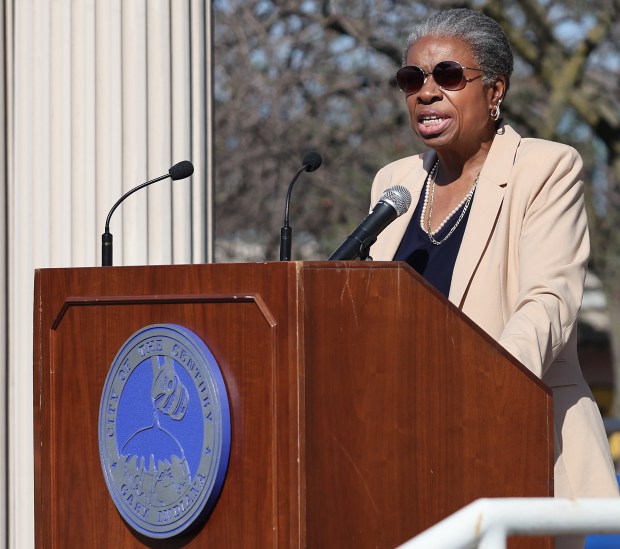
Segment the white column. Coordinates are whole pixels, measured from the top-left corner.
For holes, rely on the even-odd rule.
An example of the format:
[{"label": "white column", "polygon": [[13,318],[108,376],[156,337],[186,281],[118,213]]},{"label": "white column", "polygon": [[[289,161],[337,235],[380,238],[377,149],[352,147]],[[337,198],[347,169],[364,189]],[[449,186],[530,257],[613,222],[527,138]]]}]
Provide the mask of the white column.
[{"label": "white column", "polygon": [[[146,15],[146,0],[122,0],[122,138],[123,146],[122,169],[123,191],[126,191],[147,179],[147,107],[148,103],[147,90]],[[115,229],[110,232],[122,235],[122,253],[117,247],[115,264],[128,264],[144,264],[148,263],[146,234],[147,230],[147,193],[141,193],[126,200],[118,217],[122,217],[122,227],[117,224],[119,219],[114,218]]]},{"label": "white column", "polygon": [[[192,129],[192,155],[196,169],[194,179],[201,181],[207,180],[206,129],[206,108],[205,104],[206,88],[205,69],[206,65],[205,44],[205,5],[204,0],[191,0],[191,25],[190,32],[192,37],[191,50],[191,114],[193,122]],[[193,230],[192,254],[195,259],[205,257],[207,247],[206,240],[206,219],[207,205],[206,187],[202,185],[193,185],[191,198],[192,208]]]},{"label": "white column", "polygon": [[[109,210],[123,193],[123,129],[122,74],[122,42],[121,38],[122,0],[97,0],[96,7],[95,45],[97,62],[95,69],[96,84],[95,88],[96,106],[96,165],[97,241],[95,245],[98,251],[97,265],[101,264],[100,240]],[[112,217],[110,230],[114,236],[114,264],[121,264],[122,256],[122,242],[123,228],[121,212],[117,211]]]},{"label": "white column", "polygon": [[[165,174],[171,165],[186,158],[195,164],[195,174],[190,180],[174,182],[164,181],[131,196],[112,217],[110,229],[114,236],[114,265],[204,262],[207,248],[207,179],[206,82],[205,0],[1,0],[6,18],[1,26],[8,49],[3,74],[7,82],[7,118],[0,134],[0,141],[6,136],[6,160],[0,145],[0,169],[6,170],[7,201],[0,193],[0,223],[6,223],[7,251],[0,246],[0,295],[7,300],[0,304],[0,351],[8,354],[8,519],[9,547],[19,549],[33,547],[32,351],[33,277],[35,268],[101,265],[101,236],[109,209],[123,192],[148,179]],[[7,515],[2,498],[5,463],[0,460],[0,531],[6,531],[2,521]]]},{"label": "white column", "polygon": [[[0,549],[6,549],[5,534],[7,530],[7,496],[8,488],[6,482],[7,464],[5,459],[7,446],[6,412],[6,401],[8,396],[6,366],[0,369],[0,432],[0,530],[3,534],[0,538]],[[0,240],[0,359],[4,365],[8,360],[7,337],[7,303],[8,297],[6,289],[7,253],[4,235]],[[5,63],[6,55],[5,45],[8,34],[5,27],[5,15],[6,5],[4,0],[0,4],[0,112],[6,112],[7,97],[5,93],[7,82],[6,74],[7,68]],[[6,122],[0,126],[0,181],[6,181],[8,168],[6,152],[7,138],[7,126]],[[6,235],[7,221],[6,187],[4,183],[0,185],[0,234]]]},{"label": "white column", "polygon": [[[175,4],[171,14],[171,86],[172,108],[171,116],[172,148],[172,162],[175,163],[182,160],[191,159],[196,167],[199,159],[192,154],[192,126],[200,121],[193,119],[191,107],[191,85],[187,85],[192,81],[191,64],[191,44],[187,38],[190,34],[190,7],[188,1]],[[177,181],[172,187],[172,207],[173,263],[177,264],[186,262],[192,257],[192,209],[191,204],[192,188],[200,185],[200,177],[194,176],[189,180]],[[196,262],[204,261],[204,256],[196,256]]]},{"label": "white column", "polygon": [[[172,164],[171,153],[171,142],[172,138],[171,127],[171,39],[170,0],[149,0],[147,4],[147,83],[148,95],[147,116],[148,148],[147,152],[148,164],[148,179],[163,175]],[[174,182],[167,181],[155,184],[148,189],[148,256],[150,264],[170,264],[172,260],[171,242],[172,238],[172,230],[171,189],[173,185],[188,183],[184,181]]]},{"label": "white column", "polygon": [[[49,192],[49,208],[45,215],[46,220],[49,214],[53,216],[53,222],[46,221],[50,237],[41,239],[45,244],[49,244],[49,256],[39,256],[40,264],[60,267],[71,263],[72,228],[77,221],[72,217],[72,147],[68,146],[71,142],[72,130],[72,118],[66,114],[70,112],[74,89],[72,85],[71,32],[71,1],[57,2],[53,11],[48,8],[46,14],[49,18],[49,59],[44,57],[48,65],[45,70],[48,98],[49,118],[41,122],[49,125],[49,132],[46,137],[49,141],[49,174],[42,173],[41,185],[47,187]],[[49,185],[46,184],[46,174],[49,178]]]},{"label": "white column", "polygon": [[34,117],[43,110],[35,107],[34,84],[35,66],[44,54],[35,50],[35,1],[27,0],[13,4],[14,31],[10,78],[10,104],[8,110],[12,115],[8,138],[10,142],[8,193],[9,222],[7,243],[8,249],[9,373],[8,427],[9,431],[9,517],[8,530],[10,548],[33,547],[33,521],[32,384],[32,335],[33,271],[35,252],[41,250],[41,245],[34,242],[33,236],[37,231],[38,241],[48,241],[48,224],[35,224],[33,218],[39,207],[34,205],[34,173],[40,173],[34,165],[39,162],[39,153],[44,163],[49,156],[47,150],[35,150]]},{"label": "white column", "polygon": [[[101,231],[96,225],[96,193],[95,90],[96,86],[95,73],[96,60],[95,51],[95,0],[70,0],[70,58],[71,76],[70,80],[71,94],[71,102],[68,110],[63,108],[58,115],[67,117],[70,121],[71,138],[69,143],[71,162],[71,266],[88,266],[97,264],[98,250],[96,243],[97,233]],[[49,49],[54,50],[56,44],[52,43]],[[56,2],[51,5],[56,9]],[[55,223],[55,215],[51,221]]]}]

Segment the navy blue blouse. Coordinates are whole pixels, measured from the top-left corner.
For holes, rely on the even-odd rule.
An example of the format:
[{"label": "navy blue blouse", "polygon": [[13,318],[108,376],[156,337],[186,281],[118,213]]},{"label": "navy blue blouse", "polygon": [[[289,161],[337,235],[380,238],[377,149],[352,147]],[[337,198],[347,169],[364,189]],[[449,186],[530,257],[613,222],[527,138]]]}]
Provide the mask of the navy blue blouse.
[{"label": "navy blue blouse", "polygon": [[[393,260],[405,261],[448,298],[454,268],[471,208],[471,202],[456,230],[440,245],[433,244],[428,235],[421,227],[421,218],[428,183],[427,179],[421,193],[415,210]],[[444,226],[433,236],[436,241],[441,241],[449,232],[458,219],[465,205],[464,203],[457,211],[453,213]]]}]

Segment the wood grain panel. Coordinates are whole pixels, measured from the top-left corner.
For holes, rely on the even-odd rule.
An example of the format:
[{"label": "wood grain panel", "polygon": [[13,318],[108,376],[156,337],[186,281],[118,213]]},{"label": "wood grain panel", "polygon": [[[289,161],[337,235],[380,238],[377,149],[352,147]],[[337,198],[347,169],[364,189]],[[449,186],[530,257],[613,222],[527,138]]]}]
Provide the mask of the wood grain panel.
[{"label": "wood grain panel", "polygon": [[[463,320],[453,306],[403,268],[377,264],[352,268],[343,264],[342,268],[304,270],[306,366],[305,370],[306,442],[306,514],[309,547],[338,546],[393,548],[479,497],[547,496],[552,494],[549,472],[552,453],[551,400],[548,390],[524,368],[508,358],[504,351],[471,323]],[[542,547],[540,538],[533,545]]]},{"label": "wood grain panel", "polygon": [[[280,280],[272,273],[265,287],[266,295],[256,294],[258,276],[250,275],[251,284],[245,285],[243,273],[230,273],[230,269],[218,269],[221,280],[214,280],[214,270],[204,271],[205,281],[184,269],[174,269],[178,277],[171,276],[167,268],[155,269],[153,273],[138,269],[83,270],[76,279],[73,271],[51,270],[39,274],[40,299],[48,299],[41,307],[39,340],[44,358],[40,363],[35,399],[40,399],[40,410],[35,410],[41,428],[37,480],[37,546],[44,547],[88,546],[93,547],[172,547],[188,545],[234,547],[268,547],[277,545],[277,535],[283,535],[288,542],[288,516],[277,517],[279,509],[290,504],[279,502],[276,477],[279,466],[277,414],[287,418],[289,403],[284,399],[286,409],[278,410],[277,393],[278,349],[280,333],[286,336],[286,324],[281,328],[275,316],[287,311],[286,299],[278,298],[274,314],[269,307],[271,287],[274,283],[279,292],[287,287],[287,269],[280,269]],[[97,432],[100,400],[105,378],[116,353],[133,333],[147,325],[157,323],[176,323],[191,329],[210,347],[222,370],[231,403],[232,441],[228,474],[219,500],[207,523],[195,532],[174,541],[157,542],[134,533],[122,520],[109,496],[100,465]],[[224,290],[234,288],[236,293],[209,293],[209,286]],[[283,498],[288,501],[288,483]]]}]

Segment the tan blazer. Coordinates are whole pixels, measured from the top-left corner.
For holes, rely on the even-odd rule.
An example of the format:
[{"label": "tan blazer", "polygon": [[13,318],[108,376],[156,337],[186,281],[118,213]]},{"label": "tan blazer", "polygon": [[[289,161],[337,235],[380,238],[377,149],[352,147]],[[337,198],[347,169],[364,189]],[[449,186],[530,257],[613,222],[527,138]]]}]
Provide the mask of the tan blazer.
[{"label": "tan blazer", "polygon": [[[597,406],[582,375],[577,356],[575,325],[581,302],[589,252],[589,240],[581,176],[582,160],[574,149],[560,143],[522,137],[508,126],[502,126],[497,134],[480,175],[467,225],[452,277],[449,299],[552,389],[554,400],[555,439],[555,495],[559,497],[594,497],[617,496],[618,490],[606,436]],[[437,156],[430,151],[393,162],[379,171],[373,183],[371,204],[375,204],[385,189],[397,184],[407,187],[412,195],[412,207],[380,234],[370,253],[374,260],[389,260],[393,258],[413,213],[426,177]]]}]

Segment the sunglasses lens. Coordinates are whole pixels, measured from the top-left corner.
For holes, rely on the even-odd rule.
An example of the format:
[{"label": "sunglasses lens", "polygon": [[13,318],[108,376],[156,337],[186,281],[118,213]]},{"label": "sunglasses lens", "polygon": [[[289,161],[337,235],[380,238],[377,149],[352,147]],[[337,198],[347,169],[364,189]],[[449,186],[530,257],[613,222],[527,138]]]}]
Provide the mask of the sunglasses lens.
[{"label": "sunglasses lens", "polygon": [[464,75],[462,66],[454,61],[446,61],[437,64],[432,71],[433,77],[436,83],[442,88],[448,90],[456,90],[462,87],[464,80]]},{"label": "sunglasses lens", "polygon": [[396,76],[397,83],[401,91],[408,94],[415,94],[422,88],[424,81],[424,75],[421,69],[415,66],[405,66],[397,71]]}]

